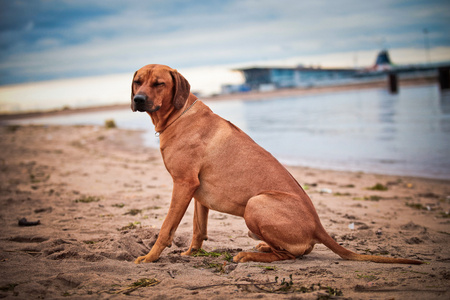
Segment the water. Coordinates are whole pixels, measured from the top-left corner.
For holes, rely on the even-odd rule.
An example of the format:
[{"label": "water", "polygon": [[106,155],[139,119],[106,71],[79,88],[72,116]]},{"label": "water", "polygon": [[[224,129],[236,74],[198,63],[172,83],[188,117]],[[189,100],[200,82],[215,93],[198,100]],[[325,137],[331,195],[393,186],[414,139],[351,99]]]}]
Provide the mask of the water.
[{"label": "water", "polygon": [[[309,166],[318,168],[369,172],[376,173],[450,179],[450,94],[441,93],[436,85],[415,87],[401,87],[399,94],[393,95],[382,89],[351,91],[255,101],[230,100],[226,101],[212,101],[207,103],[216,113],[229,120],[245,131],[257,142],[284,163],[291,165]],[[96,113],[87,113],[58,117],[20,121],[21,123],[64,124],[70,125],[83,124],[103,125],[105,119],[114,119],[118,127],[129,129],[145,129],[144,139],[148,146],[158,147],[158,141],[154,134],[153,126],[148,115],[141,113],[132,113],[129,109]]]},{"label": "water", "polygon": [[368,90],[284,99],[280,101],[271,101],[245,104],[245,117],[248,121],[248,132],[255,140],[285,163],[293,165],[305,165],[315,167],[381,173],[443,178],[450,178],[450,98],[442,97],[437,87],[427,87],[403,88],[398,95],[391,95],[383,90]]}]

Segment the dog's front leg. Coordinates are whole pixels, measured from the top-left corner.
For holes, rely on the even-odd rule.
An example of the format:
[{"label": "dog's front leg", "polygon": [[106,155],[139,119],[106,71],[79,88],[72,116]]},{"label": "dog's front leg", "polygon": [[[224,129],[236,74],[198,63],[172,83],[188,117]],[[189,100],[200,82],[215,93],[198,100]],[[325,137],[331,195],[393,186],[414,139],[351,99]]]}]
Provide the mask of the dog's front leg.
[{"label": "dog's front leg", "polygon": [[185,252],[180,255],[191,255],[201,248],[204,240],[207,240],[207,229],[208,215],[209,209],[196,200],[195,202],[195,206],[193,224],[193,237],[190,248]]},{"label": "dog's front leg", "polygon": [[198,185],[197,183],[189,183],[185,181],[183,182],[174,182],[174,185],[171,203],[168,213],[163,223],[157,240],[148,254],[144,256],[138,257],[135,261],[136,265],[142,262],[152,262],[158,259],[162,251],[167,247],[171,246],[174,234],[181,220],[184,215],[189,204]]}]

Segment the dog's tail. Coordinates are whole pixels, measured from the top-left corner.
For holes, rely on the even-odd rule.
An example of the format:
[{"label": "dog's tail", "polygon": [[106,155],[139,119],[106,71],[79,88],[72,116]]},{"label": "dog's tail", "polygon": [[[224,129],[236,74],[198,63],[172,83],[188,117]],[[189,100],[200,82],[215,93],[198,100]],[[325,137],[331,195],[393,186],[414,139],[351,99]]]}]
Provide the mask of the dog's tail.
[{"label": "dog's tail", "polygon": [[322,226],[317,235],[317,240],[322,243],[326,246],[331,250],[342,258],[347,260],[362,261],[369,261],[379,263],[387,263],[410,264],[419,265],[425,263],[417,260],[398,258],[394,258],[381,256],[371,255],[364,255],[353,252],[345,248],[340,245],[324,230]]}]

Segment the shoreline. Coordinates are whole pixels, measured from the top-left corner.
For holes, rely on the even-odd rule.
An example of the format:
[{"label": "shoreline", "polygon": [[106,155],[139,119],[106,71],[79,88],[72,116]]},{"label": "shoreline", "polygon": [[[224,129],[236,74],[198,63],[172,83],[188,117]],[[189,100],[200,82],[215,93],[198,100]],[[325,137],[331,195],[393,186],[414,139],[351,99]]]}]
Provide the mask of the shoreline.
[{"label": "shoreline", "polygon": [[[324,166],[310,165],[303,163],[282,162],[282,160],[279,160],[282,164],[288,168],[303,168],[326,172],[345,172],[355,174],[363,174],[373,176],[383,176],[408,178],[412,180],[426,180],[433,181],[450,184],[450,178],[435,176],[424,176],[398,172],[400,173],[390,172],[379,172],[367,170],[361,170],[353,168],[343,167],[335,167],[335,168]],[[21,128],[34,127],[59,127],[63,126],[68,128],[81,126],[82,127],[90,127],[102,129],[105,126],[101,125],[49,125],[29,124],[7,125],[0,123],[0,128],[4,127],[8,130],[17,130]],[[139,136],[140,144],[143,148],[160,153],[159,147],[144,145],[144,137]],[[144,131],[140,129],[133,129],[115,128],[115,130],[126,131],[135,134],[140,134]]]},{"label": "shoreline", "polygon": [[[437,180],[450,180],[446,173],[439,173],[432,169],[423,169],[423,172],[415,169],[405,170],[385,165],[376,168],[370,165],[362,164],[357,165],[341,164],[319,164],[305,160],[295,161],[283,161],[283,164],[293,167],[307,167],[324,170],[347,171],[354,173],[364,173],[371,174],[399,176]],[[220,97],[208,98],[200,98],[205,101],[222,101],[226,106],[226,99],[231,99],[230,97],[226,98],[226,96],[232,96],[241,99],[244,94],[248,99],[241,101],[264,101],[272,98],[270,97],[290,97],[293,95],[306,95],[322,93],[328,93],[369,89],[379,89],[386,82],[371,82],[370,84],[358,85],[356,89],[354,85],[349,85],[337,87],[327,87],[308,89],[294,89],[280,90],[271,92],[242,94],[226,95]],[[72,116],[78,118],[85,116],[89,119],[89,113],[102,112],[113,110],[124,110],[129,108],[128,104],[118,105],[92,107],[73,110],[68,110],[27,114],[12,115],[10,119],[2,120],[0,114],[0,125],[17,124],[20,126],[21,122],[25,125],[30,122],[26,120],[30,118],[35,118],[36,125],[46,120],[45,118],[50,117]],[[406,86],[422,84],[428,84],[432,83],[429,78],[425,80],[404,81],[401,86]],[[84,119],[85,124],[95,124],[102,126],[102,122],[90,122]],[[151,146],[156,149],[159,149],[158,145],[152,142]],[[121,122],[119,127],[123,128]],[[120,113],[127,113],[125,111]]]},{"label": "shoreline", "polygon": [[[223,94],[214,96],[202,97],[198,97],[203,101],[215,101],[238,100],[247,101],[266,100],[279,97],[304,96],[325,93],[339,92],[357,90],[387,88],[387,80],[375,80],[368,82],[362,82],[331,86],[317,86],[309,88],[301,88],[279,89],[273,91],[261,92],[253,92],[229,94]],[[38,118],[50,116],[61,116],[80,113],[85,113],[124,109],[128,108],[131,104],[116,104],[78,108],[58,109],[46,111],[38,111],[11,113],[0,113],[0,122],[18,119]],[[399,88],[417,85],[437,84],[437,77],[420,77],[422,78],[399,79]]]}]

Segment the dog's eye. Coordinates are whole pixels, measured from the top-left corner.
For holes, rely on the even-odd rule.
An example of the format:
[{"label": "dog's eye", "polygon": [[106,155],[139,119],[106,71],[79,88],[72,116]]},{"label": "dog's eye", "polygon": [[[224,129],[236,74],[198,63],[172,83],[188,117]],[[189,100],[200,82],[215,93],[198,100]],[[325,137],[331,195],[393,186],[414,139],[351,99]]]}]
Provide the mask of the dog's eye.
[{"label": "dog's eye", "polygon": [[137,85],[141,85],[141,82],[138,80],[134,80],[133,83]]},{"label": "dog's eye", "polygon": [[165,84],[164,82],[155,82],[154,84],[155,88],[157,86],[161,86]]}]

